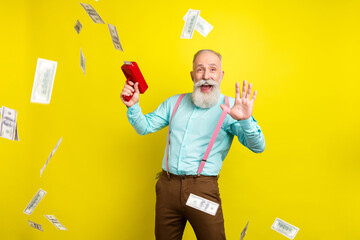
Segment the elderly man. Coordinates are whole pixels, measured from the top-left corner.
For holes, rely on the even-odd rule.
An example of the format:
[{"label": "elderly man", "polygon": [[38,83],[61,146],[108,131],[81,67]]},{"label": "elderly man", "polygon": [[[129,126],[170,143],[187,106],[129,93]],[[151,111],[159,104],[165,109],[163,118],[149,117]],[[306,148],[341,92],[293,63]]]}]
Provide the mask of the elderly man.
[{"label": "elderly man", "polygon": [[[121,96],[122,101],[128,108],[127,114],[129,121],[138,134],[145,135],[169,126],[168,137],[162,164],[162,171],[156,185],[156,207],[155,234],[157,240],[181,240],[187,220],[191,224],[198,239],[203,240],[216,240],[225,239],[224,223],[218,184],[218,175],[230,147],[235,134],[241,143],[255,153],[264,152],[265,144],[264,137],[256,121],[252,116],[253,106],[257,94],[255,90],[252,97],[252,84],[244,81],[241,94],[238,82],[235,87],[236,92],[235,99],[223,95],[220,91],[220,84],[225,74],[222,70],[221,55],[213,50],[200,50],[193,57],[193,70],[190,74],[194,85],[192,93],[177,95],[171,97],[166,100],[154,111],[145,115],[141,111],[139,104],[139,91],[137,83],[126,84],[122,91]],[[130,101],[125,101],[123,97],[133,95]]]}]

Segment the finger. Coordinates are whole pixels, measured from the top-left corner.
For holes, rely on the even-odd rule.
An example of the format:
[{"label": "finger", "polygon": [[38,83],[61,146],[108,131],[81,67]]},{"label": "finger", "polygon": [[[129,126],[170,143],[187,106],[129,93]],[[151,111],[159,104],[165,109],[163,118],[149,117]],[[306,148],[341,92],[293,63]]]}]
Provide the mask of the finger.
[{"label": "finger", "polygon": [[133,82],[129,80],[130,81],[127,81],[128,84],[132,86],[135,84]]},{"label": "finger", "polygon": [[135,84],[135,93],[139,93],[138,94],[140,93],[139,90],[138,86],[139,84],[137,81]]},{"label": "finger", "polygon": [[257,94],[257,90],[255,90],[253,94],[253,96],[251,100],[253,103],[255,101]]},{"label": "finger", "polygon": [[244,80],[243,83],[242,90],[242,94],[241,98],[245,98],[246,94],[247,80]]},{"label": "finger", "polygon": [[250,82],[248,86],[247,94],[246,98],[249,99],[250,99],[251,95],[252,88],[252,84]]},{"label": "finger", "polygon": [[134,88],[133,88],[129,86],[128,87],[124,87],[123,90],[123,92],[134,92],[135,91]]},{"label": "finger", "polygon": [[133,86],[127,85],[123,88],[129,90],[133,92],[136,90],[132,87]]},{"label": "finger", "polygon": [[133,94],[132,91],[128,90],[129,89],[124,89],[121,94],[121,95],[130,96]]},{"label": "finger", "polygon": [[231,109],[227,106],[222,104],[219,106],[223,109],[221,110],[226,110],[227,112],[228,113],[229,113]]},{"label": "finger", "polygon": [[236,82],[235,87],[236,92],[235,99],[240,99],[241,98],[240,93],[240,89],[239,84],[240,83]]}]

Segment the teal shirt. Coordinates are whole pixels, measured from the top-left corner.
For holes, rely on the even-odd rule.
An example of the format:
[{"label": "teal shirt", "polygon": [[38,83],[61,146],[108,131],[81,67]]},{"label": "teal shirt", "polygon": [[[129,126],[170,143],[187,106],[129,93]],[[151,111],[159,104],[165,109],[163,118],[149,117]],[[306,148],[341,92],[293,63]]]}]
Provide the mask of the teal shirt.
[{"label": "teal shirt", "polygon": [[[169,157],[169,169],[170,173],[178,175],[196,175],[199,166],[222,112],[220,104],[224,104],[224,96],[222,93],[217,104],[207,109],[200,108],[194,105],[191,98],[191,93],[187,93],[184,97],[177,110],[172,120],[171,127]],[[249,119],[238,121],[227,115],[211,151],[201,174],[208,176],[214,176],[219,174],[224,160],[230,148],[234,135],[236,135],[240,143],[255,153],[259,153],[265,150],[265,142],[263,134],[255,119],[251,116]],[[169,125],[169,122],[176,103],[180,95],[176,95],[166,100],[154,111],[145,115],[141,112],[141,109],[138,103],[128,108],[127,115],[129,121],[139,135],[144,135],[155,132]],[[166,172],[166,148],[165,146],[162,167]],[[230,108],[234,105],[234,99],[229,96]]]}]

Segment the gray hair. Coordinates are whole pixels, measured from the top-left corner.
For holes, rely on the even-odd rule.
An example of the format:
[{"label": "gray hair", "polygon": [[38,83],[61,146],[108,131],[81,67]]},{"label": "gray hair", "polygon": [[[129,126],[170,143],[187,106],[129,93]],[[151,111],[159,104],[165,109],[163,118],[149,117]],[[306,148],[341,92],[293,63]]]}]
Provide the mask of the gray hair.
[{"label": "gray hair", "polygon": [[209,49],[204,49],[200,50],[196,53],[195,54],[193,58],[193,65],[197,57],[198,56],[203,53],[205,52],[209,52],[213,53],[219,57],[220,61],[222,61],[222,57],[221,54],[213,50]]}]

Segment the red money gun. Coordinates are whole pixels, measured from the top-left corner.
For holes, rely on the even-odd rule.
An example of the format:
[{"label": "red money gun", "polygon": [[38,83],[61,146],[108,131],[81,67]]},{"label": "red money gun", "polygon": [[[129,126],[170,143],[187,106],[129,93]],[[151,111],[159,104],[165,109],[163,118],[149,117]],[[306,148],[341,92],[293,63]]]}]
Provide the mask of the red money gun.
[{"label": "red money gun", "polygon": [[[135,83],[138,82],[138,87],[141,94],[143,94],[148,88],[148,86],[136,62],[124,61],[124,63],[121,68],[127,80],[126,81],[128,85],[130,80],[131,82]],[[132,98],[133,94],[130,96],[123,96],[124,101],[128,101]]]}]

